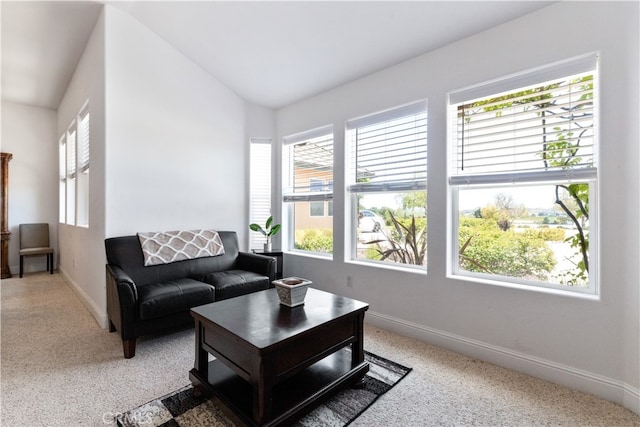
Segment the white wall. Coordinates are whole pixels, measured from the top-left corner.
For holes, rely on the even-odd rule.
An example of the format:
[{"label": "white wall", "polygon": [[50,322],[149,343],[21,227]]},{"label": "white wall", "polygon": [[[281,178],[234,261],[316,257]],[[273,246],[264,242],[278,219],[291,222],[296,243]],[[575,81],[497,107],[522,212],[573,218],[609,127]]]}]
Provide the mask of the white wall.
[{"label": "white wall", "polygon": [[72,287],[101,326],[106,327],[106,294],[104,264],[105,204],[104,193],[105,183],[104,179],[105,145],[105,75],[104,71],[105,33],[105,18],[103,13],[98,20],[77,67],[58,108],[57,127],[60,136],[74,119],[87,100],[89,101],[90,123],[89,227],[84,227],[62,224],[58,226],[59,233],[60,269],[66,280]]},{"label": "white wall", "polygon": [[240,243],[246,246],[247,236],[246,192],[247,148],[244,124],[244,101],[137,21],[116,8],[106,7],[107,16],[106,87],[107,94],[106,209],[106,237],[140,232],[212,227],[221,230],[237,230]]},{"label": "white wall", "polygon": [[[640,296],[638,290],[638,210],[639,177],[636,163],[639,158],[638,143],[639,3],[561,2],[537,12],[278,111],[277,120],[278,138],[331,123],[340,130],[349,119],[419,99],[428,99],[429,189],[429,267],[426,275],[363,266],[345,262],[344,244],[338,237],[334,243],[333,261],[287,254],[285,273],[310,278],[319,287],[370,302],[369,322],[461,352],[586,391],[620,403],[640,413]],[[598,301],[454,280],[446,278],[447,244],[446,121],[447,91],[594,51],[600,51],[601,67],[600,155],[601,297]],[[335,196],[334,236],[344,235],[344,168],[343,137],[339,131],[336,135]],[[353,287],[347,287],[347,276],[352,278]]]},{"label": "white wall", "polygon": [[[9,265],[12,275],[17,277],[19,273],[19,223],[45,222],[49,224],[50,232],[50,244],[56,249],[58,245],[57,223],[58,219],[58,142],[56,127],[56,112],[52,110],[15,103],[2,101],[2,110],[1,151],[13,154],[13,158],[9,163],[9,188],[8,223],[11,234],[9,244]],[[42,257],[25,257],[24,264],[24,272],[42,271],[46,270],[46,258]],[[57,259],[53,265],[58,266]]]},{"label": "white wall", "polygon": [[107,327],[104,238],[139,232],[211,227],[223,230],[237,230],[242,248],[247,242],[246,181],[248,154],[245,142],[244,101],[137,21],[115,8],[106,5],[58,110],[58,134],[67,127],[86,99],[90,101],[91,123],[90,212],[88,229],[60,224],[61,271],[102,327]]}]

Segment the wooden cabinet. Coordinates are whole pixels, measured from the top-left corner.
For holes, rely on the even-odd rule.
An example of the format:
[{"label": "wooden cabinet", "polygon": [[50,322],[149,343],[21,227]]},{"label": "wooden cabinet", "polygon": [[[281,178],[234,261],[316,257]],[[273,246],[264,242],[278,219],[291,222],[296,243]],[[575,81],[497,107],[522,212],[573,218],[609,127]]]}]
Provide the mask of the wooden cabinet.
[{"label": "wooden cabinet", "polygon": [[8,200],[9,178],[9,162],[12,158],[12,154],[8,153],[0,153],[0,195],[1,199],[0,202],[2,210],[0,214],[1,255],[0,256],[1,260],[0,269],[0,278],[3,279],[12,277],[8,263],[8,258],[9,242],[11,234],[9,231],[8,214]]}]

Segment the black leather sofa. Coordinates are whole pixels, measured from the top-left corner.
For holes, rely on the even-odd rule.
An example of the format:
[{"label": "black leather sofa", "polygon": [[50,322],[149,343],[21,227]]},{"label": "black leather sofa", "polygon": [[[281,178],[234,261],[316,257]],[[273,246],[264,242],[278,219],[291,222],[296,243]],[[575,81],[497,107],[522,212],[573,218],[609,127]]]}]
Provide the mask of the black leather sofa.
[{"label": "black leather sofa", "polygon": [[110,332],[119,331],[123,342],[124,358],[135,357],[136,340],[140,336],[194,323],[189,311],[193,307],[269,288],[275,277],[276,269],[275,258],[239,251],[237,235],[234,231],[218,231],[224,247],[223,255],[184,260],[160,265],[144,266],[144,255],[137,235],[107,238],[105,244],[107,261],[106,270],[107,306]]}]

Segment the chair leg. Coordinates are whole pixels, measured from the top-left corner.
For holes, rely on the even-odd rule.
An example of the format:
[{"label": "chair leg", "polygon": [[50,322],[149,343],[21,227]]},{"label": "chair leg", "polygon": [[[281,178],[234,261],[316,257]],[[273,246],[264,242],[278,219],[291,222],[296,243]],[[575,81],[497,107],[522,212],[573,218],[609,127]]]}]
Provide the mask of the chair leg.
[{"label": "chair leg", "polygon": [[53,254],[51,253],[52,254],[48,254],[48,268],[50,265],[50,274],[53,274],[54,272],[54,265]]},{"label": "chair leg", "polygon": [[24,258],[21,254],[19,264],[19,277],[22,278],[23,276],[23,258]]}]

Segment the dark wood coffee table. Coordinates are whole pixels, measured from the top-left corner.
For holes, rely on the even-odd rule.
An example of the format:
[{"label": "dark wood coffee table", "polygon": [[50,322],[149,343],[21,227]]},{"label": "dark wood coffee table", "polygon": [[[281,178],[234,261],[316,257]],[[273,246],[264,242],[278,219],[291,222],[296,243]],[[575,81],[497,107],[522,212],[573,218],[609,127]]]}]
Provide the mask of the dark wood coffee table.
[{"label": "dark wood coffee table", "polygon": [[[364,360],[363,337],[363,323],[368,304],[309,287],[304,305],[292,308],[280,305],[274,288],[193,308],[191,313],[195,320],[195,366],[190,372],[190,379],[196,389],[215,396],[245,424],[259,426],[289,423],[309,412],[339,387],[349,385],[358,387],[370,366]],[[209,362],[209,354],[215,355],[215,360]]]}]

